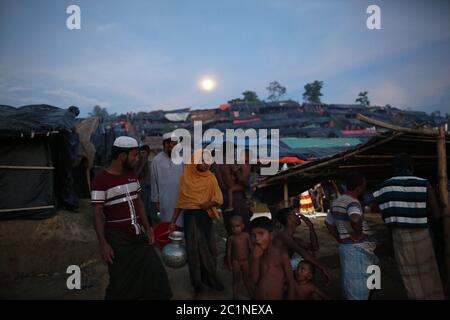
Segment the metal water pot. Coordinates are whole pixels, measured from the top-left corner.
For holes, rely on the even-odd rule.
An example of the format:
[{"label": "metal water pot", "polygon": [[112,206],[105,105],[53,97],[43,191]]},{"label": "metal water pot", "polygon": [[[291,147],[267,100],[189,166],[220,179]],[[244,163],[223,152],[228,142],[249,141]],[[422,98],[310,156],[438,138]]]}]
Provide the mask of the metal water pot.
[{"label": "metal water pot", "polygon": [[187,253],[182,243],[184,237],[184,233],[179,231],[174,231],[169,234],[170,243],[164,246],[162,250],[162,257],[163,261],[168,267],[175,268],[181,268],[186,264],[187,260]]}]

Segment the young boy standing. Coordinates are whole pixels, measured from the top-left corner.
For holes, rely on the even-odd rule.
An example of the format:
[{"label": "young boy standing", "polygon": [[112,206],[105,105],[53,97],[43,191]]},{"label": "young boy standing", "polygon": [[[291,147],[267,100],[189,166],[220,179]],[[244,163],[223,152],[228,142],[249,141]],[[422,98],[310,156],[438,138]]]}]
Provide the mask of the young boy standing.
[{"label": "young boy standing", "polygon": [[271,220],[266,217],[258,217],[251,221],[250,226],[252,239],[254,246],[251,259],[251,278],[254,286],[255,298],[266,300],[282,300],[286,293],[285,289],[287,286],[287,295],[289,299],[294,299],[294,279],[289,257],[286,253],[281,251],[272,245],[273,231],[273,225]]},{"label": "young boy standing", "polygon": [[231,225],[232,235],[228,238],[227,247],[227,260],[228,268],[233,272],[233,299],[238,299],[238,295],[240,279],[242,274],[245,285],[249,294],[252,295],[248,277],[249,271],[249,257],[253,246],[248,233],[243,231],[245,227],[242,216],[233,216],[230,221]]}]

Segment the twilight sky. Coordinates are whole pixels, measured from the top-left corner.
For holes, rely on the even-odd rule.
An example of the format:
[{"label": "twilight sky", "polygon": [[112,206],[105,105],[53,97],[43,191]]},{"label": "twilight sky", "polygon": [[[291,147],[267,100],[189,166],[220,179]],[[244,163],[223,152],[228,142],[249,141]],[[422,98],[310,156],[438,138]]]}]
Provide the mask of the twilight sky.
[{"label": "twilight sky", "polygon": [[[450,1],[442,0],[423,1],[305,0],[230,0],[224,1],[202,0],[134,0],[130,1],[0,0],[0,104],[17,106],[44,103],[66,108],[71,105],[77,105],[85,116],[96,103],[108,108],[108,112],[147,111],[159,109],[216,107],[248,90],[256,91],[260,98],[266,99],[269,81],[277,80],[287,88],[286,98],[301,100],[304,85],[315,80],[324,80],[322,101],[328,103],[353,103],[359,92],[368,90],[371,104],[396,106],[416,110],[450,112]],[[81,30],[68,30],[66,26],[66,7],[76,3],[81,9]],[[381,7],[381,30],[370,30],[366,28],[367,8],[371,3]],[[204,75],[216,79],[217,87],[210,91],[203,91],[198,84]]]}]

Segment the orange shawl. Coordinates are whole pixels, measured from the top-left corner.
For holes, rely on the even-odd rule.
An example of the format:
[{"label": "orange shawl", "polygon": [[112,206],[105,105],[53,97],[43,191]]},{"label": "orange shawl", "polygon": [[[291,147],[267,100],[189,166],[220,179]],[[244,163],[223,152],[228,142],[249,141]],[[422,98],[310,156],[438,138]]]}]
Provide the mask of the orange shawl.
[{"label": "orange shawl", "polygon": [[[200,204],[210,201],[217,202],[220,206],[223,202],[223,196],[215,176],[210,170],[201,173],[197,168],[196,162],[199,163],[198,159],[202,152],[197,150],[194,154],[194,159],[193,163],[186,165],[183,175],[180,182],[179,193],[176,207],[182,209],[200,209]],[[211,218],[216,218],[220,216],[215,206],[207,211]]]}]

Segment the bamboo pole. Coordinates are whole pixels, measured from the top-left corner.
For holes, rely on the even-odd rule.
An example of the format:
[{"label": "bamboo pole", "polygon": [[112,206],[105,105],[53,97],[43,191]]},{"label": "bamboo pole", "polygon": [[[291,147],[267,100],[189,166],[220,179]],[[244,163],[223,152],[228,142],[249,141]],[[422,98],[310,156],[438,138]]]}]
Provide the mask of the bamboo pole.
[{"label": "bamboo pole", "polygon": [[283,189],[284,193],[284,206],[287,207],[289,206],[289,202],[288,185],[288,179],[286,179],[288,178],[284,179]]},{"label": "bamboo pole", "polygon": [[388,163],[380,163],[376,164],[370,164],[352,165],[344,165],[338,166],[338,168],[343,169],[361,168],[381,167],[392,167],[392,164]]},{"label": "bamboo pole", "polygon": [[47,206],[31,207],[18,208],[10,209],[0,209],[0,213],[9,212],[21,211],[26,210],[36,210],[47,209],[51,209],[55,207],[52,204],[51,206]]},{"label": "bamboo pole", "polygon": [[357,114],[356,118],[361,121],[380,127],[391,130],[405,133],[421,135],[436,136],[438,135],[438,131],[436,130],[425,128],[415,129],[403,127],[398,126],[381,121],[370,118],[361,114]]},{"label": "bamboo pole", "polygon": [[89,193],[91,193],[91,180],[90,175],[90,171],[87,167],[86,171],[86,175],[88,187]]},{"label": "bamboo pole", "polygon": [[446,140],[444,128],[441,127],[439,130],[439,135],[437,141],[438,167],[438,174],[439,196],[443,215],[442,220],[444,233],[445,249],[446,277],[447,275],[447,287],[450,287],[450,219],[450,206],[448,185],[447,166],[446,144],[445,143]]},{"label": "bamboo pole", "polygon": [[[392,155],[355,155],[355,158],[366,159],[392,159],[396,156]],[[435,155],[414,155],[416,156],[412,156],[412,158],[417,159],[435,159],[438,157]]]},{"label": "bamboo pole", "polygon": [[8,166],[0,165],[0,169],[5,169],[22,170],[54,170],[55,168],[56,167],[38,166]]}]

